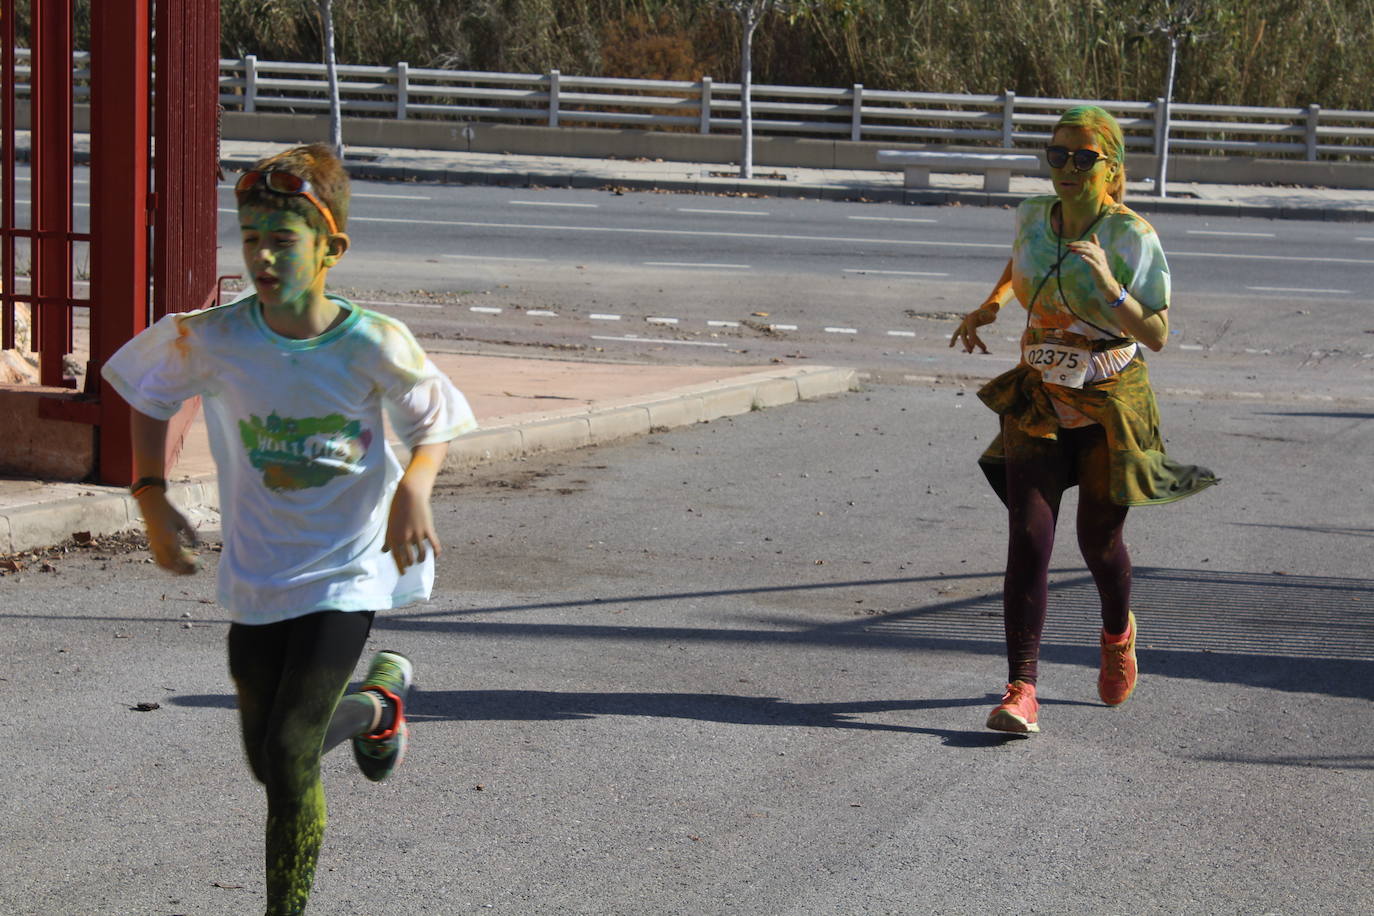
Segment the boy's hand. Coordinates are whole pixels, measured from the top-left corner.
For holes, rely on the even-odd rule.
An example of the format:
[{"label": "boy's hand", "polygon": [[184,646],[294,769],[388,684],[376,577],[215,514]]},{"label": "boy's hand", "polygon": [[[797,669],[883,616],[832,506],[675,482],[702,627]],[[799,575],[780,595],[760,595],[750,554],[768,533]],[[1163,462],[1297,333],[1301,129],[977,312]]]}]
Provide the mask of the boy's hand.
[{"label": "boy's hand", "polygon": [[189,575],[197,572],[198,566],[195,553],[188,548],[188,544],[194,546],[197,542],[196,534],[189,522],[167,499],[164,491],[157,487],[150,487],[137,498],[144,521],[150,548],[156,562],[160,567],[179,575]]},{"label": "boy's hand", "polygon": [[426,556],[426,541],[430,544],[436,557],[442,553],[442,546],[434,527],[429,497],[430,487],[417,482],[407,475],[399,484],[392,501],[383,551],[391,553],[398,571],[402,573],[410,566],[420,563]]}]

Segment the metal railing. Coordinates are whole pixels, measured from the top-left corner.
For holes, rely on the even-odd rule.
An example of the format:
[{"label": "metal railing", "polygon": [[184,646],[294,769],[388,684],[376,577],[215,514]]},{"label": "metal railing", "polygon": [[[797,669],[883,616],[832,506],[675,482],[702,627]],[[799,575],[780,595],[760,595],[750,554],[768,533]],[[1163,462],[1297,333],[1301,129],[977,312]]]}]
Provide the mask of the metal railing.
[{"label": "metal railing", "polygon": [[[736,83],[624,79],[564,75],[557,70],[536,74],[410,68],[404,61],[392,67],[339,65],[341,105],[346,115],[574,126],[634,127],[704,133],[739,132],[741,87]],[[1121,122],[1129,149],[1158,152],[1163,139],[1163,99],[1140,101],[1071,99],[880,90],[857,84],[844,88],[754,85],[751,93],[755,132],[832,139],[991,146],[1006,149],[1044,144],[1061,111],[1087,101],[1111,111]],[[1374,112],[1325,109],[1316,104],[1289,108],[1174,103],[1170,107],[1169,142],[1172,150],[1315,159],[1374,157]],[[226,110],[277,112],[321,112],[329,107],[323,64],[261,61],[250,57],[220,60],[220,101]],[[17,51],[21,74],[27,51]]]}]

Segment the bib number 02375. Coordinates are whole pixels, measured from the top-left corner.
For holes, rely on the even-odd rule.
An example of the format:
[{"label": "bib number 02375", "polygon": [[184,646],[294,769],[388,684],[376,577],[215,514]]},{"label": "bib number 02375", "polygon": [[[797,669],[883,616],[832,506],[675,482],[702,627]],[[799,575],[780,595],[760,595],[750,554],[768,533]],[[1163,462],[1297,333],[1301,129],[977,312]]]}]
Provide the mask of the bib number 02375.
[{"label": "bib number 02375", "polygon": [[1090,365],[1090,351],[1050,341],[1044,341],[1026,345],[1022,355],[1027,365],[1040,371],[1044,382],[1065,387],[1080,388],[1084,385]]}]

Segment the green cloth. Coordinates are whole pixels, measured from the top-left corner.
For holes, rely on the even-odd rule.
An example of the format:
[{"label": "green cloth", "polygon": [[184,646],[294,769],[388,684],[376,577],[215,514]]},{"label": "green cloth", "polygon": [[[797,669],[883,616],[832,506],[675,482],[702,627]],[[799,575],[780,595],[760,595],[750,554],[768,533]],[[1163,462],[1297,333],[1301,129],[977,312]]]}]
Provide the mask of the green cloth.
[{"label": "green cloth", "polygon": [[[1166,455],[1159,427],[1158,408],[1144,361],[1139,356],[1120,372],[1079,389],[1056,387],[1056,397],[1103,426],[1111,454],[1110,495],[1115,505],[1136,506],[1170,503],[1201,491],[1219,481],[1210,469],[1178,463]],[[1059,420],[1038,371],[1022,364],[988,382],[977,394],[995,412],[1012,420],[1030,437],[1053,440],[1058,436]],[[978,461],[1000,498],[1006,503],[1003,440],[1000,432]]]}]

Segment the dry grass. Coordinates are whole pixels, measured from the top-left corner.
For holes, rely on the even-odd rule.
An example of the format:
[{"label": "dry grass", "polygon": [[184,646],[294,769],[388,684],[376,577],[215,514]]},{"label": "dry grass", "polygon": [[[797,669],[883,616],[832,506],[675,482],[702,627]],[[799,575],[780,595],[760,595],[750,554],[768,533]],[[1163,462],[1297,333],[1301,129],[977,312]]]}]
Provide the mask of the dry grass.
[{"label": "dry grass", "polygon": [[[1152,99],[1160,93],[1166,61],[1162,40],[1132,40],[1140,21],[1155,16],[1163,0],[820,0],[811,13],[795,18],[776,16],[762,24],[755,43],[757,82],[833,86],[860,82],[872,88],[1056,96],[1081,98]],[[701,0],[335,0],[340,61],[388,65],[402,59],[417,67],[537,72],[556,67],[566,73],[672,77],[710,75],[719,80],[737,79],[737,28],[730,15]],[[1182,51],[1177,98],[1189,102],[1366,109],[1374,97],[1374,28],[1374,0],[1230,0],[1205,3],[1201,40]],[[313,0],[222,0],[222,53],[229,58],[253,52],[263,59],[312,60],[318,57],[320,28]],[[670,73],[644,73],[656,57]]]}]

